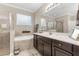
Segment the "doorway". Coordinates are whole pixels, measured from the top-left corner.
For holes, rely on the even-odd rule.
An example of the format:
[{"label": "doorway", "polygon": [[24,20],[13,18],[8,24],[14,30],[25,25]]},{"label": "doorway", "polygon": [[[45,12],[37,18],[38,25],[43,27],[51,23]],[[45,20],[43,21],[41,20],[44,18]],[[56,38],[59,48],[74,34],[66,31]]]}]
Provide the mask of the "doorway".
[{"label": "doorway", "polygon": [[63,22],[61,21],[56,21],[56,31],[59,32],[63,32]]}]

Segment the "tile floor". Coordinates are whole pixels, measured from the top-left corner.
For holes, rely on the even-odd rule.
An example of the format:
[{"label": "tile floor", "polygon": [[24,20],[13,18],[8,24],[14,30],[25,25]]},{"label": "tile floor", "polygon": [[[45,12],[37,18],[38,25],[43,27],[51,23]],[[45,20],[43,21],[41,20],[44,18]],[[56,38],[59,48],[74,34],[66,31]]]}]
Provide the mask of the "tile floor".
[{"label": "tile floor", "polygon": [[31,49],[27,50],[29,49],[25,50],[23,50],[16,56],[41,56],[35,48]]}]

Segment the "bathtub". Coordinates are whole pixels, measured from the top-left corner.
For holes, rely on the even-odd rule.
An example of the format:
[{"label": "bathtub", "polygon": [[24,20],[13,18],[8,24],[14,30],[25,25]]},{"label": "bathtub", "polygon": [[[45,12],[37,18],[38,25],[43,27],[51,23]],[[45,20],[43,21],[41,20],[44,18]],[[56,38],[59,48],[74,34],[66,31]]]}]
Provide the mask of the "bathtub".
[{"label": "bathtub", "polygon": [[30,49],[33,48],[33,35],[27,35],[25,36],[19,36],[15,37],[15,48],[20,48],[22,50]]},{"label": "bathtub", "polygon": [[24,36],[19,36],[15,37],[15,41],[18,41],[29,40],[33,39],[33,35],[28,35]]}]

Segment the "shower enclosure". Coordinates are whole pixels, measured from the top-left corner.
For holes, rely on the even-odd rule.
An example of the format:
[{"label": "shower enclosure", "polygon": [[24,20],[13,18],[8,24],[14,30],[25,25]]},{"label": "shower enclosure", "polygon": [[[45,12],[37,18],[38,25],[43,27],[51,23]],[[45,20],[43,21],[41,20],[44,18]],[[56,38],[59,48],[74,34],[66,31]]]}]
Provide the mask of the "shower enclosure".
[{"label": "shower enclosure", "polygon": [[0,56],[9,55],[10,53],[10,24],[9,13],[8,12],[0,11]]}]

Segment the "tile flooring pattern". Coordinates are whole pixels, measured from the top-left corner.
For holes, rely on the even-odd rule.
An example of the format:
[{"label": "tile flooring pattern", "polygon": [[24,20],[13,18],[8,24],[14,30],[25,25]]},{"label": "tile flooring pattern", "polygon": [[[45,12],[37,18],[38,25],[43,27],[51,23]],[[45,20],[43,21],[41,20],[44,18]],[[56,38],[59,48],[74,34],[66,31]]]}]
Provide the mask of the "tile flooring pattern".
[{"label": "tile flooring pattern", "polygon": [[41,56],[38,51],[34,48],[32,49],[23,50],[16,56]]}]

